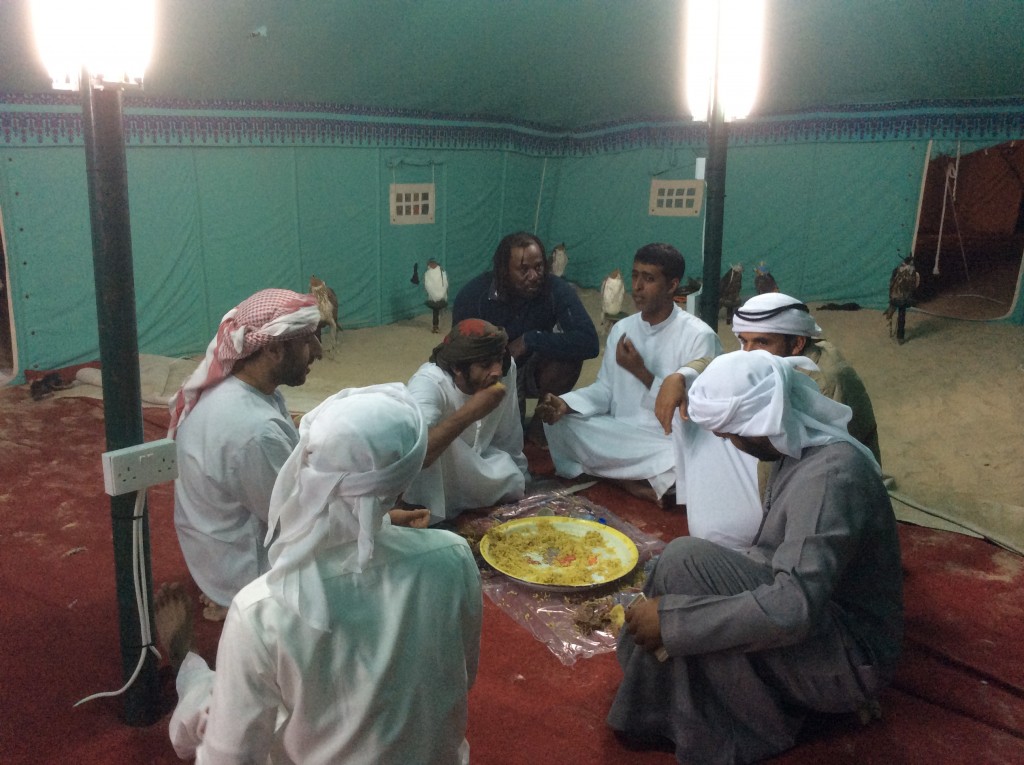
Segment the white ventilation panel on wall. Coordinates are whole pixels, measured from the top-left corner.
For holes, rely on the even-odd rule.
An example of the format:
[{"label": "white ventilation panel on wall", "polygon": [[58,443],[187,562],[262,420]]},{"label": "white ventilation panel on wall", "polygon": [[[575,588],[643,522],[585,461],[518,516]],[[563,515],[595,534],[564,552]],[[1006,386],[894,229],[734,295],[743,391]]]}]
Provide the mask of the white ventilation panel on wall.
[{"label": "white ventilation panel on wall", "polygon": [[392,225],[423,224],[433,224],[435,219],[436,197],[434,183],[423,183],[421,184],[390,184],[390,216]]},{"label": "white ventilation panel on wall", "polygon": [[704,180],[652,180],[650,189],[649,206],[649,215],[693,217],[700,214],[704,190]]}]

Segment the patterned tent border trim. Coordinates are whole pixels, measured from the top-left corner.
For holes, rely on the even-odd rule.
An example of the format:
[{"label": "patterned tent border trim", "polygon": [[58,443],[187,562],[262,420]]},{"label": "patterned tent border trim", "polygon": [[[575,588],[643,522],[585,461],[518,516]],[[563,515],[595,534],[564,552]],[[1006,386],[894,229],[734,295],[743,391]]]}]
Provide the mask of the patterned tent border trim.
[{"label": "patterned tent border trim", "polygon": [[[650,147],[705,146],[708,132],[704,123],[656,118],[603,125],[572,132],[549,131],[535,125],[380,110],[328,110],[325,105],[287,105],[244,102],[162,102],[139,99],[125,100],[125,141],[134,146],[342,146],[508,150],[550,156],[578,156]],[[887,111],[851,110],[758,117],[729,124],[730,145],[939,139],[1006,140],[1024,137],[1024,99],[993,102],[964,102],[960,105],[919,103]],[[80,146],[83,140],[80,106],[74,98],[58,94],[34,97],[0,96],[0,146]]]}]

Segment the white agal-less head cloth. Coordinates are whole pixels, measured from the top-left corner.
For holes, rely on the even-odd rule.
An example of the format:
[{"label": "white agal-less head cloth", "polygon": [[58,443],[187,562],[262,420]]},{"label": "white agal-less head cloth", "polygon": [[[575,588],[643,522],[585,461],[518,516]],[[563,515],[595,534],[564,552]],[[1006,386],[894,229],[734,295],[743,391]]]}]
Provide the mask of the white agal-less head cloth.
[{"label": "white agal-less head cloth", "polygon": [[373,556],[375,535],[389,522],[384,515],[421,469],[427,447],[427,428],[421,412],[403,384],[385,384],[340,391],[305,415],[300,424],[300,440],[278,475],[270,502],[267,539],[271,569],[266,577],[273,596],[318,630],[330,630],[330,614],[316,560],[319,553],[345,544],[356,543],[341,564],[342,571],[361,572]]},{"label": "white agal-less head cloth", "polygon": [[738,351],[716,357],[698,377],[689,394],[688,415],[695,424],[713,432],[752,437],[768,437],[772,445],[783,455],[799,458],[805,448],[844,441],[851,443],[868,457],[880,474],[880,469],[869,449],[848,434],[847,426],[852,414],[851,409],[822,395],[816,384],[809,376],[798,371],[799,366],[813,371],[817,368],[806,356],[779,357],[762,350],[748,352]]}]

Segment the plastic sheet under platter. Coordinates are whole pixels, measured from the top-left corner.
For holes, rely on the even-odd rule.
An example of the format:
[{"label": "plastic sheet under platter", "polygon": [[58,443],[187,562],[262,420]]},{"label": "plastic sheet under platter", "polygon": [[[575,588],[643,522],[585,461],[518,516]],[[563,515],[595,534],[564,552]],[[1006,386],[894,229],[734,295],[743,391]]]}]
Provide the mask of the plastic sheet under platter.
[{"label": "plastic sheet under platter", "polygon": [[601,523],[581,519],[552,516],[539,516],[513,520],[492,528],[480,541],[480,552],[485,561],[496,570],[511,578],[533,587],[551,591],[576,591],[602,586],[629,574],[638,563],[638,551],[635,543],[622,533]]}]

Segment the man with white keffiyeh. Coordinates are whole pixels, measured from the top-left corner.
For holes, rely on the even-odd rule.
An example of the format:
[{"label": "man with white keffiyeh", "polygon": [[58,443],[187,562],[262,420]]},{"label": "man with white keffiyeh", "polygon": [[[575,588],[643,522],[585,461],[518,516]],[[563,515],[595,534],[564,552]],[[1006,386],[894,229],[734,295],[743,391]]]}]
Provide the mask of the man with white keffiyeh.
[{"label": "man with white keffiyeh", "polygon": [[256,293],[225,314],[201,364],[171,400],[169,436],[176,439],[179,476],[175,483],[175,527],[187,565],[203,596],[206,618],[221,619],[236,592],[268,569],[265,541],[270,496],[277,474],[298,440],[298,433],[277,386],[302,386],[312,363],[323,355],[316,333],[321,317],[314,296],[281,289],[267,289]]},{"label": "man with white keffiyeh", "polygon": [[745,763],[766,759],[792,746],[808,711],[831,713],[877,711],[877,695],[893,677],[902,639],[902,576],[896,524],[878,465],[869,449],[846,432],[851,409],[823,396],[812,379],[796,370],[801,358],[784,358],[760,350],[726,354],[711,361],[689,392],[688,419],[748,454],[776,463],[767,488],[760,528],[750,546],[736,551],[701,538],[681,537],[667,545],[645,586],[646,600],[628,610],[617,652],[625,675],[609,714],[608,723],[624,737],[648,743],[670,741],[680,762]]},{"label": "man with white keffiyeh", "polygon": [[[667,433],[671,429],[677,466],[677,494],[686,506],[690,534],[738,549],[750,544],[761,520],[761,502],[769,471],[769,464],[755,459],[676,416],[674,411],[681,406],[685,412],[685,381],[681,373],[666,378],[656,403],[656,412]],[[816,382],[823,395],[850,408],[852,415],[846,426],[849,433],[871,450],[876,461],[881,462],[876,422],[870,398],[861,379],[853,368],[832,344],[821,338],[822,332],[806,304],[797,299],[778,292],[768,292],[751,298],[735,311],[731,327],[744,351],[763,350],[781,357],[798,357],[814,363],[799,363],[797,368]]]},{"label": "man with white keffiyeh", "polygon": [[850,433],[871,450],[876,460],[881,463],[877,426],[871,401],[864,384],[858,374],[833,344],[822,338],[822,331],[809,311],[808,306],[798,299],[776,292],[752,297],[735,312],[733,330],[743,350],[764,350],[782,357],[801,355],[812,360],[818,369],[806,372],[815,380],[824,396],[851,407],[852,416],[847,428]]},{"label": "man with white keffiyeh", "polygon": [[270,505],[270,571],[241,590],[232,603],[222,634],[214,673],[194,652],[185,655],[177,677],[179,702],[169,725],[177,755],[204,763],[324,762],[456,765],[470,761],[465,736],[468,692],[477,672],[482,611],[479,573],[466,540],[445,530],[394,527],[385,511],[420,470],[427,448],[427,426],[417,404],[402,384],[387,384],[340,391],[307,414],[301,422],[299,442],[280,472]]}]

